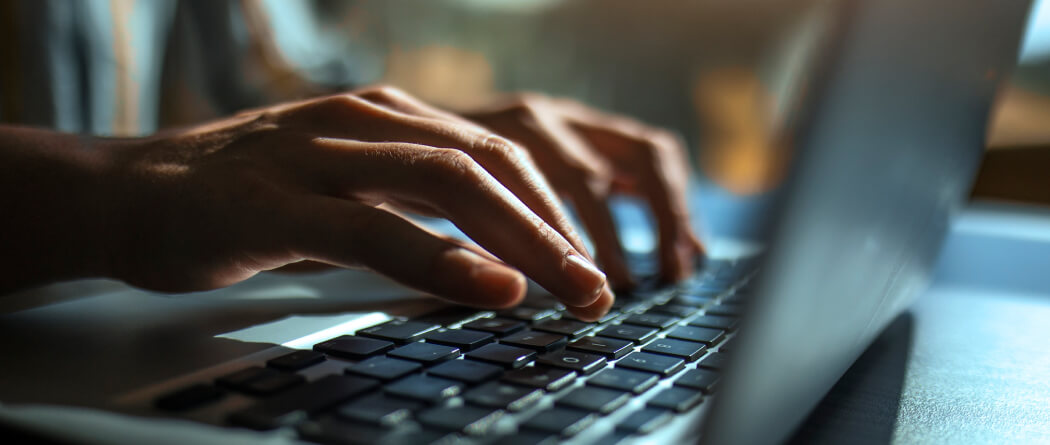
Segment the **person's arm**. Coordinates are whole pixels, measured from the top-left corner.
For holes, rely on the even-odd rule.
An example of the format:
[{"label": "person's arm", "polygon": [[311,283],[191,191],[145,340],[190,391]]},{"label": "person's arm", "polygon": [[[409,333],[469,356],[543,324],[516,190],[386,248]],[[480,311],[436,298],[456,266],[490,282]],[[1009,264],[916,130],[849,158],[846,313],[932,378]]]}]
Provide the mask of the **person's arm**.
[{"label": "person's arm", "polygon": [[22,127],[0,126],[0,223],[0,255],[4,256],[0,273],[0,294],[32,285],[53,281],[85,277],[109,276],[112,271],[107,254],[112,247],[106,227],[111,214],[107,208],[108,191],[103,176],[106,167],[105,143],[100,140]]}]

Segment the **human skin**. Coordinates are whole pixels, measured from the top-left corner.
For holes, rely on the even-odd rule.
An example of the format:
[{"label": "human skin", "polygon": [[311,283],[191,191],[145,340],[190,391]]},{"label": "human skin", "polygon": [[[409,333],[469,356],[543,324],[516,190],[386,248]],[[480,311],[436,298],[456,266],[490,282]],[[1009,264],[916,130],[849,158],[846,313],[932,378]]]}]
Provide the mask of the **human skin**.
[{"label": "human skin", "polygon": [[[577,103],[534,95],[522,95],[504,104],[463,117],[437,109],[390,87],[374,87],[347,93],[247,111],[218,121],[141,138],[94,138],[19,127],[0,127],[0,184],[7,193],[0,197],[2,245],[6,257],[0,292],[55,281],[87,277],[111,277],[145,289],[166,292],[206,291],[236,283],[263,271],[315,262],[341,267],[364,267],[452,302],[487,308],[511,307],[524,298],[527,275],[583,319],[595,319],[607,312],[615,297],[610,287],[631,285],[605,200],[613,192],[634,193],[648,200],[658,222],[662,276],[670,281],[686,276],[702,247],[689,228],[685,202],[687,168],[681,146],[673,136],[629,119],[597,112]],[[572,199],[595,243],[599,260],[610,272],[609,280],[595,265],[581,238],[561,209],[559,194]],[[477,244],[435,234],[401,216],[402,211],[447,218]]]}]

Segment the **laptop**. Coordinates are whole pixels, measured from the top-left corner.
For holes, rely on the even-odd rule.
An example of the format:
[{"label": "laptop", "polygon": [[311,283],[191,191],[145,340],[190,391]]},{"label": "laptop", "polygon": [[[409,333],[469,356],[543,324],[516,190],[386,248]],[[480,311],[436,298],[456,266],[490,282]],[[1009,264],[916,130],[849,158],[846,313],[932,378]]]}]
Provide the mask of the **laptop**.
[{"label": "laptop", "polygon": [[[326,317],[292,317],[203,340],[163,337],[134,338],[148,318],[166,316],[202,326],[221,323],[226,312],[190,308],[201,300],[134,303],[134,291],[103,289],[110,301],[128,305],[108,308],[132,319],[118,329],[130,338],[111,346],[128,366],[110,377],[133,389],[84,397],[63,393],[63,381],[99,364],[76,350],[93,346],[27,339],[35,352],[42,344],[79,358],[82,368],[32,367],[18,355],[4,366],[16,374],[39,368],[44,393],[5,387],[0,412],[2,422],[46,436],[97,443],[629,443],[675,443],[746,444],[784,441],[874,338],[922,291],[950,220],[962,204],[983,149],[984,128],[996,87],[1013,65],[1029,4],[1025,1],[925,0],[847,0],[821,3],[816,13],[822,35],[790,128],[796,153],[766,234],[763,255],[709,259],[686,282],[622,294],[612,312],[597,323],[576,321],[543,292],[532,294],[522,306],[497,313],[412,300]],[[296,291],[296,278],[256,279],[274,296]],[[8,326],[37,324],[46,317],[22,312],[4,317]],[[637,271],[651,269],[651,261],[643,257],[631,260]],[[76,316],[75,305],[51,311]],[[59,329],[55,317],[37,327]],[[341,275],[331,286],[348,285]]]}]

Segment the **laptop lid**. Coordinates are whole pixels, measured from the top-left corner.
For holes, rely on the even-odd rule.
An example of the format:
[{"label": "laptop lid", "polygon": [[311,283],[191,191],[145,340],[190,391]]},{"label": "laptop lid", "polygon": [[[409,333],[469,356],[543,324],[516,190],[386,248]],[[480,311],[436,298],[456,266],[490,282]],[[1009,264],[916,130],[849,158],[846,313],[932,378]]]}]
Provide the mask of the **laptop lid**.
[{"label": "laptop lid", "polygon": [[804,114],[793,132],[797,153],[783,206],[771,229],[769,251],[723,386],[703,427],[702,443],[734,444],[767,443],[785,439],[883,328],[902,312],[924,287],[951,218],[962,206],[983,150],[985,125],[997,86],[1015,62],[1029,2],[1021,0],[991,2],[976,0],[852,0],[823,3],[818,13],[828,20],[818,69],[808,83],[814,93],[805,99]]}]

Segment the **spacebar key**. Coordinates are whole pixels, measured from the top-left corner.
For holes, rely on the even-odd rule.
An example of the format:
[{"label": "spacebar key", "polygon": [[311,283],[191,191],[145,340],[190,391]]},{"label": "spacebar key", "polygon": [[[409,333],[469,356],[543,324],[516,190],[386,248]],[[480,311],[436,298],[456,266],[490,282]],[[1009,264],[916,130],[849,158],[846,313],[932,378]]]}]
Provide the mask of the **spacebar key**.
[{"label": "spacebar key", "polygon": [[376,387],[379,382],[369,379],[338,375],[331,375],[264,400],[230,415],[230,422],[236,425],[259,430],[267,430],[295,424],[306,419],[309,415],[333,406]]}]

